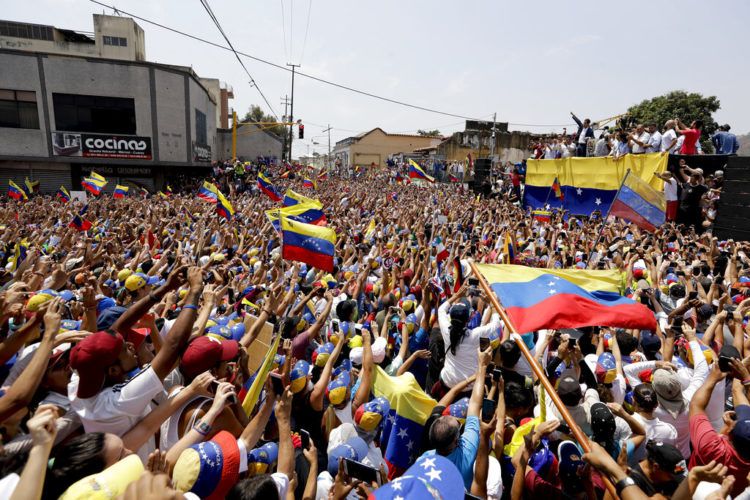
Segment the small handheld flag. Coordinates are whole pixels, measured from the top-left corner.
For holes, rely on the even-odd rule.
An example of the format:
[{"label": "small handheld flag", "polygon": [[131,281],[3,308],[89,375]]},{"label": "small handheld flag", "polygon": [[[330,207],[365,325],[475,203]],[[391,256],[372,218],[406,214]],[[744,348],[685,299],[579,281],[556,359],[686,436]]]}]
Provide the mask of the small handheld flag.
[{"label": "small handheld flag", "polygon": [[552,189],[555,195],[555,197],[561,200],[564,200],[564,196],[559,182],[557,177],[555,177],[555,178],[552,185]]},{"label": "small handheld flag", "polygon": [[97,173],[92,171],[88,177],[85,177],[81,184],[84,189],[89,192],[94,196],[98,196],[106,185],[108,183],[104,177]]},{"label": "small handheld flag", "polygon": [[299,261],[328,272],[332,272],[334,267],[334,255],[336,240],[336,232],[332,229],[294,221],[287,217],[281,217],[282,247],[282,258],[289,260]]},{"label": "small handheld flag", "polygon": [[258,172],[257,183],[260,190],[275,202],[282,201],[282,196],[276,188],[266,176],[262,172]]},{"label": "small handheld flag", "polygon": [[429,182],[434,183],[435,179],[427,174],[420,165],[413,161],[414,160],[409,159],[409,178],[422,179],[426,180]]},{"label": "small handheld flag", "polygon": [[551,220],[551,212],[546,210],[533,210],[532,213],[533,218],[538,221],[544,223],[549,223]]},{"label": "small handheld flag", "polygon": [[203,184],[199,190],[197,196],[207,202],[214,204],[218,203],[218,191],[215,185],[206,181],[205,180]]},{"label": "small handheld flag", "polygon": [[310,189],[317,189],[317,183],[315,179],[312,179],[308,177],[305,177],[303,181],[303,186]]},{"label": "small handheld flag", "polygon": [[317,178],[319,181],[323,181],[328,179],[328,171],[326,170],[319,173]]},{"label": "small handheld flag", "polygon": [[79,215],[75,215],[69,226],[76,229],[81,232],[89,230],[92,226],[91,222],[83,218]]},{"label": "small handheld flag", "polygon": [[230,221],[235,212],[230,202],[221,192],[217,190],[218,200],[216,208],[216,212],[221,216]]},{"label": "small handheld flag", "polygon": [[122,199],[128,194],[129,188],[128,186],[118,185],[116,185],[113,195],[114,199]]},{"label": "small handheld flag", "polygon": [[34,193],[39,191],[40,185],[40,181],[30,181],[28,177],[26,177],[24,182],[25,186],[25,190],[28,196],[30,196]]},{"label": "small handheld flag", "polygon": [[636,175],[630,175],[630,171],[628,171],[610,208],[610,214],[630,221],[642,229],[653,232],[665,222],[666,206],[665,197],[663,193],[658,192]]},{"label": "small handheld flag", "polygon": [[9,180],[8,196],[13,199],[18,200],[28,200],[28,197],[25,191],[21,188],[13,181]]},{"label": "small handheld flag", "polygon": [[295,192],[289,188],[285,194],[283,204],[285,207],[294,205],[302,203],[307,203],[319,209],[322,209],[322,204],[319,200],[310,198]]},{"label": "small handheld flag", "polygon": [[67,190],[64,186],[60,186],[56,194],[57,197],[61,199],[64,203],[68,203],[69,202],[71,198],[69,193]]},{"label": "small handheld flag", "polygon": [[511,264],[515,261],[515,249],[512,238],[511,238],[510,234],[506,232],[504,240],[504,259],[506,263]]}]

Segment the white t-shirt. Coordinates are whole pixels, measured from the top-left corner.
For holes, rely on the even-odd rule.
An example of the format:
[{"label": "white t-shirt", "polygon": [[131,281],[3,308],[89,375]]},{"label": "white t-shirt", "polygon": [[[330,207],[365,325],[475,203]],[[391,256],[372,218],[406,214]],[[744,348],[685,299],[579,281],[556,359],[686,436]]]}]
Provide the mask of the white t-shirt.
[{"label": "white t-shirt", "polygon": [[650,419],[646,418],[638,413],[636,413],[632,416],[643,425],[646,431],[646,438],[641,445],[636,448],[633,453],[632,462],[637,462],[646,458],[646,454],[645,443],[649,440],[655,440],[664,442],[671,445],[676,446],[678,436],[677,431],[673,425],[663,422],[657,417]]},{"label": "white t-shirt", "polygon": [[480,337],[487,338],[492,330],[501,327],[498,314],[493,314],[490,322],[486,325],[477,327],[467,331],[461,342],[457,347],[455,356],[450,350],[450,330],[451,322],[448,310],[451,305],[447,300],[438,308],[438,321],[442,337],[445,343],[446,353],[444,365],[440,375],[441,380],[449,387],[453,387],[460,382],[465,380],[475,373],[478,365],[477,352]]},{"label": "white t-shirt", "polygon": [[672,178],[669,180],[664,182],[664,192],[666,201],[678,201],[678,184],[676,179]]},{"label": "white t-shirt", "polygon": [[665,132],[662,136],[661,141],[661,152],[669,151],[671,153],[675,151],[676,147],[675,145],[670,149],[668,149],[670,145],[677,137],[677,135],[674,129],[670,129]]},{"label": "white t-shirt", "polygon": [[659,152],[661,149],[662,135],[657,129],[651,136],[648,142],[649,146],[647,149],[647,153]]},{"label": "white t-shirt", "polygon": [[[644,147],[633,141],[632,149],[632,153],[636,154],[639,153],[645,153],[648,147]],[[644,131],[644,132],[635,138],[643,144],[648,144],[651,135]]]},{"label": "white t-shirt", "polygon": [[[82,399],[77,397],[79,378],[78,372],[74,372],[68,386],[68,396],[71,402],[71,408],[78,414],[84,427],[85,433],[98,432],[111,433],[121,437],[150,412],[152,399],[164,391],[163,384],[151,366],[149,366],[127,382],[103,389],[94,397]],[[150,439],[148,443],[138,450],[138,454],[145,464],[149,453],[155,449],[154,439]]]}]

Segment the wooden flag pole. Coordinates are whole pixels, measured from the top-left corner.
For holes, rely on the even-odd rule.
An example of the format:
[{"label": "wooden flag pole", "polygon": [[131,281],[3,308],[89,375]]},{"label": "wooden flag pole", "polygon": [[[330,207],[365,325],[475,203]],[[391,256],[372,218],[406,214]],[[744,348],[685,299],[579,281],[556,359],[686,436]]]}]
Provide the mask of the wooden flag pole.
[{"label": "wooden flag pole", "polygon": [[[575,438],[586,454],[591,451],[588,439],[574,420],[565,406],[560,399],[554,387],[547,377],[542,367],[538,364],[519,335],[513,339],[520,349],[537,378],[539,379],[545,390],[565,422],[571,430]],[[512,323],[509,317],[496,296],[483,276],[476,266],[474,261],[470,259],[469,263],[474,275],[478,280],[488,299],[511,333],[518,333]],[[601,475],[607,489],[613,498],[619,498],[613,485],[607,476]]]}]

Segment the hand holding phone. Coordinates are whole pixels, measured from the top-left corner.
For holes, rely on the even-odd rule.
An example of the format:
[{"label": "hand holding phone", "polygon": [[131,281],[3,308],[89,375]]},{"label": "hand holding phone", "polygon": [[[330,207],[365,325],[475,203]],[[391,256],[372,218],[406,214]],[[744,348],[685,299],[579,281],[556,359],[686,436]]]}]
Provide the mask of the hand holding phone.
[{"label": "hand holding phone", "polygon": [[359,479],[369,485],[374,482],[379,485],[381,484],[380,474],[377,469],[365,465],[359,462],[346,458],[345,458],[343,463],[344,473],[351,478]]},{"label": "hand holding phone", "polygon": [[493,399],[489,399],[485,398],[483,400],[481,414],[481,418],[483,422],[490,422],[494,415],[496,407],[496,403]]}]

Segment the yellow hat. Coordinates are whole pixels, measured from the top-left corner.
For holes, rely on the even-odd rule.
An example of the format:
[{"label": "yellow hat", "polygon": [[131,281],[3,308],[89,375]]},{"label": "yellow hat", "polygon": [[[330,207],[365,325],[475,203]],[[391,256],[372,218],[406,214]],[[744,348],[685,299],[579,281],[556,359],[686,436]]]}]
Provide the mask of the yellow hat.
[{"label": "yellow hat", "polygon": [[143,277],[138,275],[139,274],[135,274],[128,277],[125,281],[125,288],[130,291],[134,291],[139,289],[146,285],[146,281]]},{"label": "yellow hat", "polygon": [[257,248],[253,248],[248,252],[248,256],[253,257],[259,254],[259,249]]},{"label": "yellow hat", "polygon": [[212,254],[211,255],[211,260],[215,262],[221,262],[225,260],[225,258],[224,254],[220,253],[214,253]]},{"label": "yellow hat", "polygon": [[121,269],[123,270],[119,271],[117,277],[118,281],[123,282],[132,274],[132,270],[130,269]]},{"label": "yellow hat", "polygon": [[37,312],[41,306],[48,301],[54,298],[56,296],[49,290],[45,290],[37,293],[29,299],[26,305],[26,309],[31,312]]},{"label": "yellow hat", "polygon": [[363,339],[361,335],[356,335],[349,339],[348,344],[349,348],[351,348],[362,347],[363,343]]},{"label": "yellow hat", "polygon": [[130,483],[138,480],[145,470],[139,456],[134,454],[128,456],[99,473],[88,476],[76,482],[67,489],[59,499],[64,500],[108,500],[116,497],[124,493]]}]

